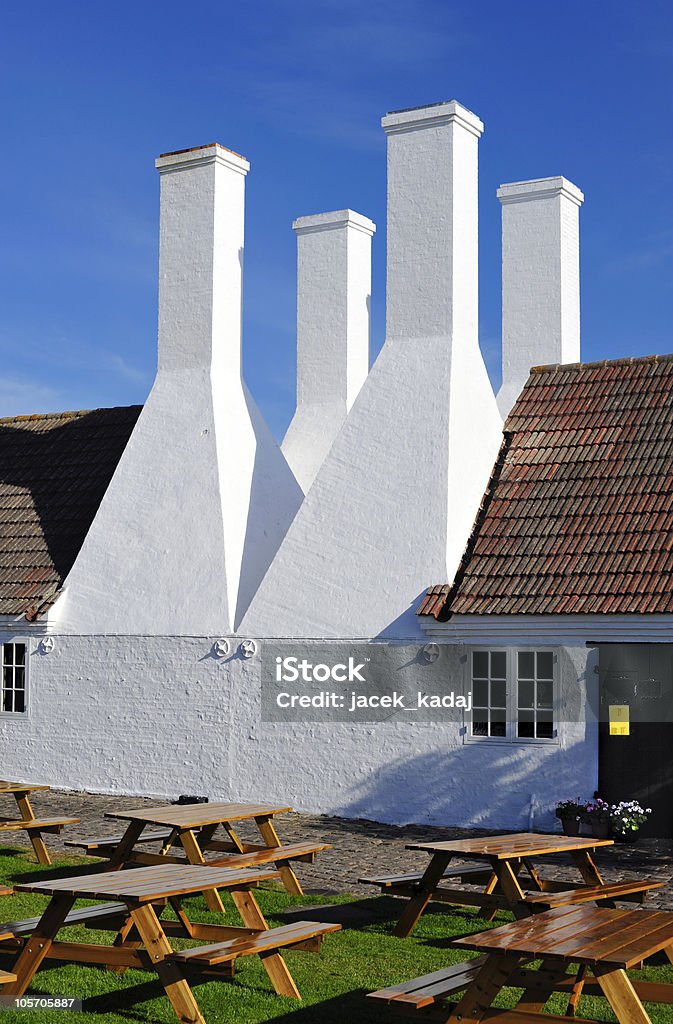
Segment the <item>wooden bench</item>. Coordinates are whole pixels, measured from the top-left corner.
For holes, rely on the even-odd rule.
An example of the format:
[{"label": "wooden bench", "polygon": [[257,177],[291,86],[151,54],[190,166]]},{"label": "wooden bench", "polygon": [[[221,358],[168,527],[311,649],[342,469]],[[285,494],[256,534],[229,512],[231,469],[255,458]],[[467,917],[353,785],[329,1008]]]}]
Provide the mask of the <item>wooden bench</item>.
[{"label": "wooden bench", "polygon": [[[485,863],[480,864],[464,865],[447,868],[442,875],[442,879],[456,878],[462,881],[487,884],[493,873],[491,866]],[[369,884],[379,886],[383,891],[396,888],[411,889],[423,879],[424,871],[405,874],[375,877],[362,877],[357,880],[362,884]]]},{"label": "wooden bench", "polygon": [[0,820],[0,831],[11,831],[22,830],[40,832],[48,832],[57,833],[61,832],[64,826],[70,824],[78,823],[80,819],[74,818],[40,818],[38,819],[20,819]]},{"label": "wooden bench", "polygon": [[[446,1021],[449,1005],[447,999],[470,985],[486,962],[488,956],[482,955],[421,977],[368,994],[368,997],[386,1002],[396,1012],[409,1015],[415,1015],[424,1020]],[[488,1009],[485,1014],[486,1019],[497,1018],[497,1024],[566,1024],[587,1024],[580,1018],[518,1010]],[[509,984],[521,986],[526,985],[528,971],[520,968],[510,980]],[[574,983],[575,977],[568,975],[568,987]]]},{"label": "wooden bench", "polygon": [[[72,910],[66,917],[62,926],[81,924],[86,924],[116,917],[128,917],[128,910],[124,903],[111,902]],[[38,916],[33,918],[0,923],[0,939],[4,940],[10,938],[31,935],[42,917]]]},{"label": "wooden bench", "polygon": [[368,994],[369,998],[380,1000],[393,1005],[395,1009],[403,1009],[409,1011],[421,1010],[439,1003],[447,997],[467,987],[474,979],[486,961],[486,955],[474,958],[388,988],[382,989]]},{"label": "wooden bench", "polygon": [[634,880],[607,884],[599,886],[587,887],[556,892],[534,892],[526,893],[526,904],[531,906],[535,911],[543,911],[562,906],[592,902],[619,900],[644,903],[650,890],[658,889],[664,886],[666,882],[654,879]]},{"label": "wooden bench", "polygon": [[316,844],[307,842],[303,843],[287,844],[277,847],[271,847],[244,853],[233,853],[225,857],[207,861],[207,866],[216,866],[236,868],[258,866],[270,863],[279,863],[293,861],[314,862],[316,854],[332,848],[332,844]]},{"label": "wooden bench", "polygon": [[187,949],[171,953],[168,958],[183,966],[190,966],[202,969],[233,961],[243,956],[275,953],[282,949],[292,948],[318,952],[324,935],[342,929],[340,924],[329,924],[306,921],[301,921],[263,931],[251,936],[244,936],[222,942]]},{"label": "wooden bench", "polygon": [[[123,833],[118,834],[77,840],[68,840],[64,842],[65,846],[83,849],[88,854],[98,855],[98,851],[115,849],[123,838]],[[164,842],[171,837],[173,830],[168,828],[163,830],[141,834],[135,843]]]}]

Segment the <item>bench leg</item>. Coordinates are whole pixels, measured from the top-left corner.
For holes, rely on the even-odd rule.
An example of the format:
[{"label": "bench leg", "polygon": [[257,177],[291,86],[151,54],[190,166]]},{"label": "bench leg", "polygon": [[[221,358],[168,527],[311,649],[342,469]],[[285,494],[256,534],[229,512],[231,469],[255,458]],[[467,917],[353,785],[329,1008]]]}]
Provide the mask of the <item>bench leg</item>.
[{"label": "bench leg", "polygon": [[539,969],[530,971],[528,983],[517,1004],[516,1009],[531,1013],[542,1013],[548,1000],[554,992],[560,980],[567,977],[564,964],[560,965],[551,961],[543,961]]},{"label": "bench leg", "polygon": [[419,884],[417,894],[410,899],[393,931],[393,935],[397,937],[408,937],[412,932],[431,899],[451,859],[451,854],[435,853],[432,858]]},{"label": "bench leg", "polygon": [[618,1021],[627,1021],[631,1024],[651,1024],[650,1018],[625,971],[621,969],[615,969],[603,970],[597,966],[594,969],[594,973],[603,992],[611,1006],[616,1016]]},{"label": "bench leg", "polygon": [[140,836],[145,826],[145,822],[132,820],[129,823],[122,839],[119,844],[113,852],[106,870],[117,870],[122,868],[129,860],[134,847],[137,840]]},{"label": "bench leg", "polygon": [[[285,962],[279,952],[271,951],[260,955],[264,967],[277,994],[300,999],[300,994]],[[231,889],[230,894],[244,924],[248,928],[264,931],[269,928],[251,890]]]},{"label": "bench leg", "polygon": [[490,955],[459,1001],[450,1012],[446,1024],[462,1024],[466,1021],[475,1024],[481,1020],[499,992],[507,983],[511,975],[521,961],[519,957],[501,953],[495,953]]},{"label": "bench leg", "polygon": [[[180,833],[180,840],[188,860],[190,864],[199,865],[205,865],[206,863],[198,843],[194,834],[191,830],[187,830]],[[204,895],[208,908],[212,911],[224,913],[225,909],[217,889],[208,889],[204,891]]]},{"label": "bench leg", "polygon": [[75,901],[75,897],[65,894],[60,894],[52,897],[33,934],[27,941],[12,969],[17,979],[5,988],[5,994],[19,996],[24,995],[41,963],[49,953],[56,935]]},{"label": "bench leg", "polygon": [[301,999],[301,995],[290,973],[284,960],[279,952],[270,952],[260,954],[260,958],[270,980],[277,994],[297,999]]},{"label": "bench leg", "polygon": [[573,984],[566,1011],[566,1016],[571,1017],[575,1017],[584,986],[587,970],[587,964],[580,964]]},{"label": "bench leg", "polygon": [[[32,831],[27,832],[36,856],[39,863],[45,865],[51,865],[52,861],[43,839],[40,833]],[[33,820],[35,817],[29,798],[28,793],[15,793],[15,798],[22,820]]]},{"label": "bench leg", "polygon": [[[286,890],[290,894],[300,896],[304,894],[300,883],[293,870],[287,862],[276,864],[276,867]],[[270,817],[260,817],[255,819],[259,832],[268,847],[281,847],[280,841]]]},{"label": "bench leg", "polygon": [[181,1024],[206,1024],[188,982],[182,975],[177,965],[167,958],[173,951],[152,906],[148,904],[134,907],[131,911],[131,915],[159,978]]}]

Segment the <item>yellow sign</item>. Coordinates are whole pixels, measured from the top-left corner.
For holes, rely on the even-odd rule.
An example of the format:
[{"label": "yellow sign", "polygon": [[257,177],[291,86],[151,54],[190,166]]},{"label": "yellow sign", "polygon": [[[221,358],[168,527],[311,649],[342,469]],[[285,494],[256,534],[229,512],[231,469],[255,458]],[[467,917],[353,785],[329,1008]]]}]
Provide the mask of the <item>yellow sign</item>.
[{"label": "yellow sign", "polygon": [[612,736],[628,736],[630,732],[629,705],[609,705],[609,734]]}]

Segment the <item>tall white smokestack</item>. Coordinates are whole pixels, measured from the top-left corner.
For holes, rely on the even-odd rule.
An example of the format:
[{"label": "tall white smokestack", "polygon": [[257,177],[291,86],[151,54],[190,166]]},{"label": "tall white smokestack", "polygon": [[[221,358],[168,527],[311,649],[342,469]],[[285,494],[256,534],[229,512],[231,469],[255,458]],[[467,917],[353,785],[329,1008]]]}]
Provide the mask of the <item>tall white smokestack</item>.
[{"label": "tall white smokestack", "polygon": [[218,636],[235,630],[304,496],[241,380],[241,311],[244,238],[244,182],[249,166],[244,158],[216,144],[164,155],[155,162],[161,176],[161,199],[158,369],[154,385],[66,584],[63,627],[72,632]]},{"label": "tall white smokestack", "polygon": [[507,415],[529,375],[530,367],[537,364],[578,362],[580,357],[579,226],[579,208],[585,198],[579,188],[565,178],[559,176],[549,178],[501,185],[497,193],[502,209],[502,385],[498,395],[498,405],[502,415]]},{"label": "tall white smokestack", "polygon": [[477,345],[478,313],[478,141],[485,127],[478,117],[455,101],[434,106],[391,113],[381,120],[388,139],[388,246],[387,269],[387,340],[443,336],[462,345]]},{"label": "tall white smokestack", "polygon": [[216,143],[210,146],[163,155],[155,162],[161,178],[158,371],[178,371],[200,366],[238,378],[240,374],[243,254],[244,242],[245,179],[250,167],[246,159]]},{"label": "tall white smokestack", "polygon": [[308,489],[342,425],[367,375],[369,367],[371,273],[371,239],[376,227],[369,219],[350,209],[298,218],[293,224],[297,237],[297,403],[296,412],[283,441],[282,451],[305,493]]}]

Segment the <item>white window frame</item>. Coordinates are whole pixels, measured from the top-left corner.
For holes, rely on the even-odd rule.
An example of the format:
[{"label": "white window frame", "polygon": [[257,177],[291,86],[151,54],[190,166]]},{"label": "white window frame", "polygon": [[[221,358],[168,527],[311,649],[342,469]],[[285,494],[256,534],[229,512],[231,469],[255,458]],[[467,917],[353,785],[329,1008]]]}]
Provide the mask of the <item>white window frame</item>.
[{"label": "white window frame", "polygon": [[[466,661],[466,692],[473,692],[473,653],[497,652],[506,654],[506,728],[504,736],[482,736],[473,734],[473,708],[464,715],[464,740],[469,743],[554,745],[559,745],[559,692],[558,649],[543,645],[522,645],[514,647],[504,647],[495,645],[471,646]],[[551,653],[553,662],[552,738],[527,737],[517,736],[518,714],[518,653],[533,653],[538,652]]]},{"label": "white window frame", "polygon": [[[31,650],[30,642],[28,638],[22,636],[10,637],[0,637],[0,653],[1,657],[0,666],[0,719],[17,721],[25,718],[29,715],[30,701],[29,665]],[[4,695],[5,691],[4,678],[5,663],[4,658],[4,649],[6,644],[23,645],[25,649],[24,672],[24,711],[4,711]]]}]

